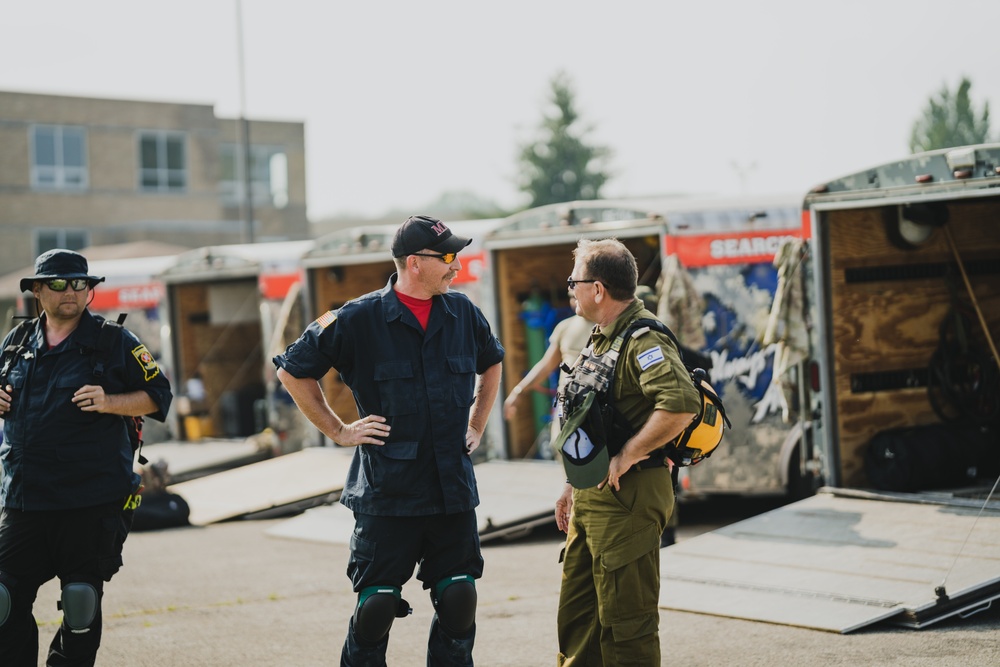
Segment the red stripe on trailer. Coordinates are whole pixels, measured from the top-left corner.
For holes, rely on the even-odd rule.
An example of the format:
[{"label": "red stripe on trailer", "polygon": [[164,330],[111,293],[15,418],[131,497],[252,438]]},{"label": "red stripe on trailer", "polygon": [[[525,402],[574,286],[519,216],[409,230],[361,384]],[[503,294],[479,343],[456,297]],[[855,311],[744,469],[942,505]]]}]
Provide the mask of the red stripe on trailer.
[{"label": "red stripe on trailer", "polygon": [[469,283],[478,281],[486,270],[485,261],[485,252],[476,252],[478,253],[460,254],[459,259],[462,265],[455,278],[453,284]]},{"label": "red stripe on trailer", "polygon": [[807,227],[796,229],[772,230],[731,234],[713,234],[684,236],[670,235],[664,237],[665,252],[669,255],[676,254],[686,268],[726,264],[769,262],[773,261],[775,253],[783,241],[790,238],[805,238]]},{"label": "red stripe on trailer", "polygon": [[259,288],[263,298],[276,300],[282,299],[286,296],[293,285],[301,280],[300,272],[293,273],[279,274],[260,274],[258,282]]},{"label": "red stripe on trailer", "polygon": [[145,309],[157,307],[165,295],[165,286],[157,281],[145,284],[112,286],[98,285],[93,292],[93,298],[89,306],[92,310],[99,311],[122,309]]}]

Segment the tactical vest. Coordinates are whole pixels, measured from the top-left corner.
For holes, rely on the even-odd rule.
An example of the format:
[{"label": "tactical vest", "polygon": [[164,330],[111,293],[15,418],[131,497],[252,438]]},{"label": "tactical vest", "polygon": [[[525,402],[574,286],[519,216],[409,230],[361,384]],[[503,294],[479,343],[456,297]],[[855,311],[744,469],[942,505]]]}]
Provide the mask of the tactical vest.
[{"label": "tactical vest", "polygon": [[[96,384],[101,384],[106,366],[119,343],[127,313],[120,313],[116,321],[105,319],[102,323],[94,349],[90,350],[90,359]],[[8,345],[3,350],[0,359],[0,383],[6,385],[8,376],[17,357],[26,355],[28,348],[26,344],[28,338],[39,324],[38,317],[20,322],[12,331]],[[138,455],[137,460],[142,466],[149,462],[141,453],[144,418],[140,416],[122,416],[133,453]]]},{"label": "tactical vest", "polygon": [[[582,351],[572,369],[563,368],[570,376],[563,391],[557,398],[557,414],[563,427],[573,411],[584,403],[588,394],[595,393],[595,398],[586,419],[586,430],[591,438],[597,437],[602,445],[607,446],[609,455],[613,457],[637,431],[614,406],[614,388],[615,368],[625,345],[631,340],[653,329],[669,335],[684,360],[682,349],[673,333],[659,320],[640,318],[629,324],[613,341],[609,349],[601,354],[595,354],[592,342]],[[655,451],[640,466],[661,465],[667,457],[677,466],[694,465],[710,455],[721,441],[723,427],[732,428],[721,400],[707,381],[707,374],[703,369],[690,367],[686,362],[685,367],[702,399],[702,409],[679,437]]]}]

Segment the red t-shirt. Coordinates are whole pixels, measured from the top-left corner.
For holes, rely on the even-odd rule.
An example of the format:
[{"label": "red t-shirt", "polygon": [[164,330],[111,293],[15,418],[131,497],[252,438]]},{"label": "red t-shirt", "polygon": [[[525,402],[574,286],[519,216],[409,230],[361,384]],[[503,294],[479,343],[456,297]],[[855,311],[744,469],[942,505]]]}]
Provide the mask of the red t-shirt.
[{"label": "red t-shirt", "polygon": [[400,301],[411,310],[424,330],[426,330],[432,304],[432,299],[419,299],[409,296],[397,291],[396,293]]}]

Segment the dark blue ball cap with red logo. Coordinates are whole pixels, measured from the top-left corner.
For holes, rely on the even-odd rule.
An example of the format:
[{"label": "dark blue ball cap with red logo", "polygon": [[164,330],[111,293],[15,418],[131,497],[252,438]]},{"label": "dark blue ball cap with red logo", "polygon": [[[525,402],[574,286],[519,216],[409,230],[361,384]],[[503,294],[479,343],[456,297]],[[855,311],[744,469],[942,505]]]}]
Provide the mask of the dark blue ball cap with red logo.
[{"label": "dark blue ball cap with red logo", "polygon": [[441,221],[428,216],[419,215],[409,217],[397,230],[392,243],[391,250],[394,258],[399,258],[426,250],[442,254],[459,252],[471,243],[471,239],[456,235]]}]

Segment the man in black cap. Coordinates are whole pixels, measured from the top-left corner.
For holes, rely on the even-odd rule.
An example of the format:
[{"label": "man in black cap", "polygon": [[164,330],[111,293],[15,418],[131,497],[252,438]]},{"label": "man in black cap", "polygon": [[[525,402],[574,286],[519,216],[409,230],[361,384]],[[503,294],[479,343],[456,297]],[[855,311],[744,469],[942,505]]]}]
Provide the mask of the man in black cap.
[{"label": "man in black cap", "polygon": [[122,548],[137,499],[139,477],[133,471],[133,447],[125,419],[145,415],[164,421],[171,399],[170,386],[147,349],[132,333],[91,313],[87,308],[94,286],[105,279],[90,275],[87,260],[76,252],[57,248],[37,257],[34,275],[21,279],[21,289],[33,293],[40,317],[23,323],[6,336],[0,371],[0,415],[4,420],[4,436],[0,451],[3,472],[0,499],[0,665],[7,667],[36,667],[39,630],[31,611],[39,586],[56,577],[60,579],[63,620],[49,648],[46,665],[93,665],[101,639],[103,586],[122,566]]},{"label": "man in black cap", "polygon": [[[357,447],[340,502],[352,510],[356,520],[348,569],[358,599],[341,655],[341,665],[384,665],[389,631],[395,617],[409,613],[400,591],[418,566],[417,577],[430,594],[436,612],[428,641],[427,664],[447,667],[472,665],[477,599],[475,585],[483,570],[475,511],[479,498],[470,454],[479,446],[499,385],[504,351],[480,310],[465,295],[448,290],[461,266],[458,253],[472,241],[454,234],[443,222],[426,216],[412,216],[398,228],[391,247],[396,270],[385,287],[323,314],[282,354],[274,358],[278,377],[304,414],[324,434],[339,445]],[[335,367],[355,398],[360,417],[355,422],[334,413],[325,400],[318,379]]]}]

